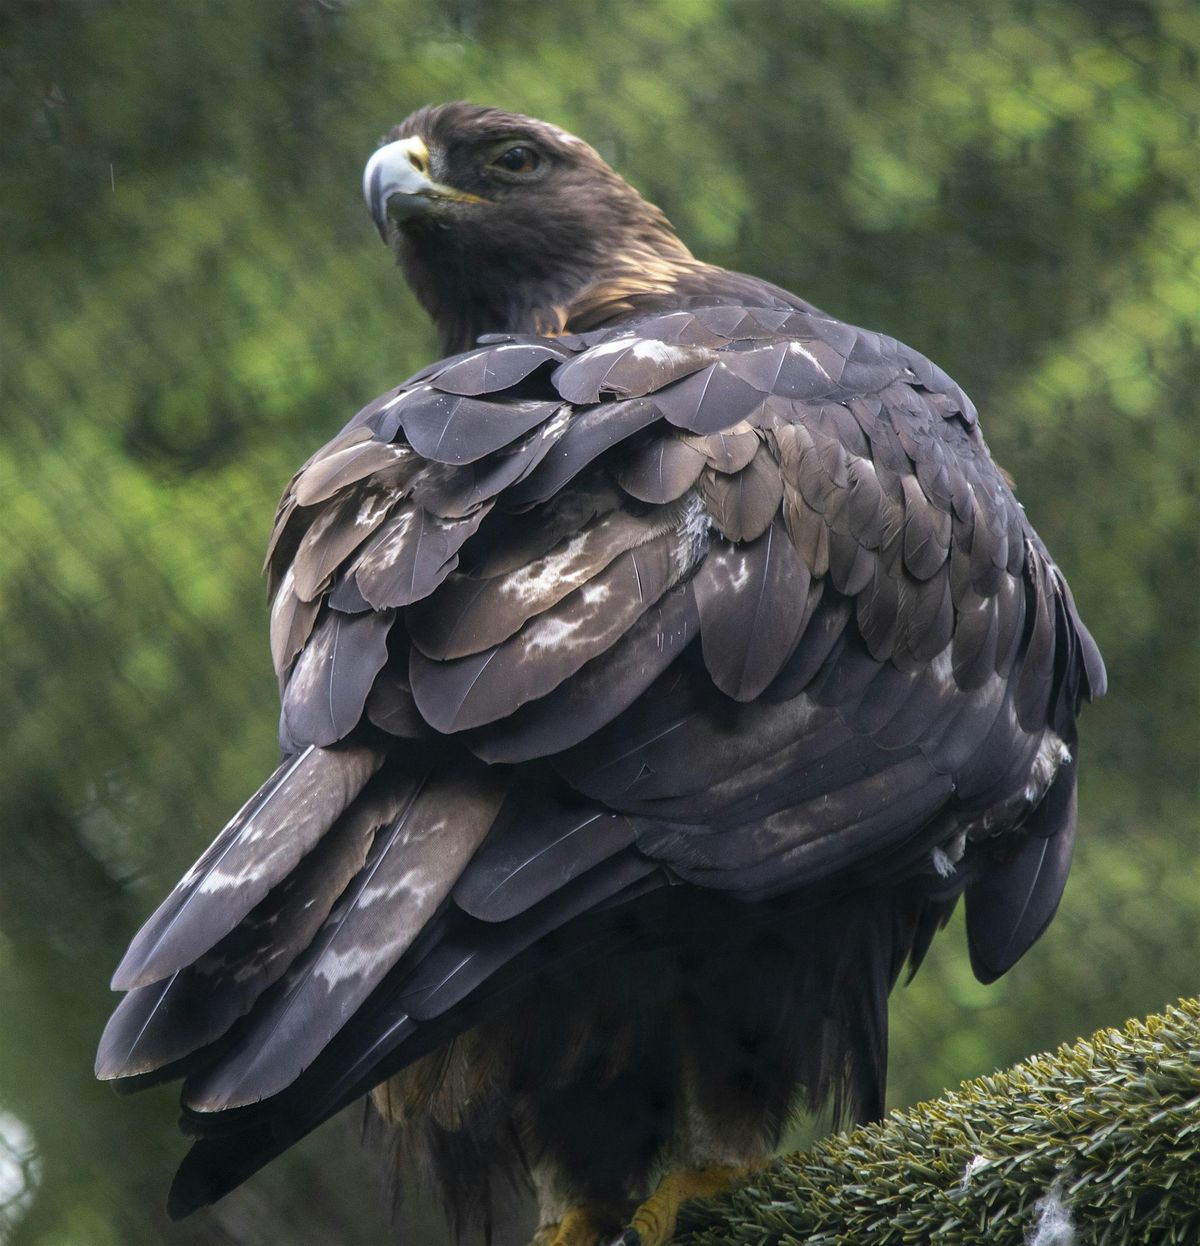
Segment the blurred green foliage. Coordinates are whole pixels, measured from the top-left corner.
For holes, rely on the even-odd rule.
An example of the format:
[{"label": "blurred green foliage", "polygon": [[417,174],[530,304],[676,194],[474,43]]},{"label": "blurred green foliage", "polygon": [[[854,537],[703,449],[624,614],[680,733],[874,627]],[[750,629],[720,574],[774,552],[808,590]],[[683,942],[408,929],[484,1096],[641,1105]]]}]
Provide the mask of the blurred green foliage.
[{"label": "blurred green foliage", "polygon": [[953,930],[894,1008],[893,1099],[898,1105],[1193,990],[1200,928],[1197,797],[1200,294],[1200,8],[1189,0],[1003,0],[987,6],[927,0],[409,0],[10,0],[0,12],[0,713],[0,1113],[0,1151],[41,1177],[31,1207],[0,1208],[0,1238],[27,1246],[178,1242],[376,1242],[385,1224],[354,1175],[367,1164],[334,1126],[200,1222],[169,1229],[159,1211],[179,1143],[169,1091],[122,1102],[90,1079],[91,1052],[111,1001],[103,985],[129,934],[274,760],[275,699],[257,568],[277,493],[293,469],[360,405],[431,357],[433,336],[378,244],[358,196],[360,169],[379,135],[419,103],[464,97],[543,115],[585,136],[667,212],[697,254],[784,283],[838,316],[884,330],[935,356],[976,398],[990,442],[1071,583],[1110,664],[1111,696],[1084,716],[1082,828],[1072,885],[1047,939],[996,988],[975,985]]}]

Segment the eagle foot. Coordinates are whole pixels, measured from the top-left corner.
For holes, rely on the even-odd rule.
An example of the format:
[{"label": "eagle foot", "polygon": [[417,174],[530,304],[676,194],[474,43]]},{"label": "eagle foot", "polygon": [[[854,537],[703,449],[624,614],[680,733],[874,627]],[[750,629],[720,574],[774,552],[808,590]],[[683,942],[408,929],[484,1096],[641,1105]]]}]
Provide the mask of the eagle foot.
[{"label": "eagle foot", "polygon": [[724,1193],[744,1181],[754,1170],[744,1166],[709,1166],[701,1168],[675,1170],[666,1174],[659,1183],[654,1193],[636,1209],[628,1226],[608,1246],[665,1246],[673,1238],[680,1206],[691,1199],[711,1197]]},{"label": "eagle foot", "polygon": [[531,1246],[602,1246],[618,1220],[595,1209],[584,1206],[569,1209],[560,1222],[540,1227],[532,1239]]}]

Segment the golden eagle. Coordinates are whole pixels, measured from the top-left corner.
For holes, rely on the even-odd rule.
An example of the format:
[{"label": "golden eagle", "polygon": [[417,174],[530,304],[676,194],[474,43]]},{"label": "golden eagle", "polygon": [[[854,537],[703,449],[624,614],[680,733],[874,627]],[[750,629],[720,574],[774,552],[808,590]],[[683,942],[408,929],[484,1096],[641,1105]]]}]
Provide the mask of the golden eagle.
[{"label": "golden eagle", "polygon": [[537,1189],[543,1246],[666,1242],[681,1199],[723,1188],[768,1158],[795,1106],[873,1118],[883,1110],[889,990],[964,897],[972,967],[985,982],[1008,970],[1053,917],[1069,866],[1076,816],[1076,713],[1105,686],[1104,667],[1062,577],[986,449],[971,400],[940,368],[896,340],[840,322],[773,284],[696,260],[663,217],[579,138],[525,116],[459,103],[414,112],[369,160],[363,184],[373,219],[438,331],[446,356],[369,404],[287,484],[270,541],[271,648],[282,694],[281,762],[139,932],[113,979],[126,994],[101,1040],[98,1075],[136,1085],[183,1077],[184,1127],[197,1138],[170,1193],[176,1216],[220,1197],[339,1109],[368,1094],[436,1177],[452,1217],[478,1215],[500,1176],[525,1173]]}]

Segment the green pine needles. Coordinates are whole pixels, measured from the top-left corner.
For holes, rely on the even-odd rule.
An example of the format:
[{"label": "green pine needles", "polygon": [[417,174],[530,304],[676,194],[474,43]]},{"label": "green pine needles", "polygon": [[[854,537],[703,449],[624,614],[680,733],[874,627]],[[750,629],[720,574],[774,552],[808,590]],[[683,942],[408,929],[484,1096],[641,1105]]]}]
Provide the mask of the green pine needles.
[{"label": "green pine needles", "polygon": [[693,1207],[685,1216],[681,1241],[689,1246],[842,1246],[941,1243],[956,1246],[1166,1246],[1200,1242],[1200,999],[1188,999],[1155,1015],[1027,1059],[1005,1072],[965,1083],[958,1090],[851,1133],[829,1137],[806,1152],[782,1160],[753,1184],[722,1200]]}]

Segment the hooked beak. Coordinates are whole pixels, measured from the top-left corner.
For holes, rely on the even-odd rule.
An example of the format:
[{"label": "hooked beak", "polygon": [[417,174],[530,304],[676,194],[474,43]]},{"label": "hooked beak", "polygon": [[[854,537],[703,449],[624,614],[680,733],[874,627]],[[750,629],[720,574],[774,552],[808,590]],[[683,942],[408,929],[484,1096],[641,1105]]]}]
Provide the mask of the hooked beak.
[{"label": "hooked beak", "polygon": [[429,176],[430,158],[425,142],[420,137],[415,136],[390,143],[378,149],[367,162],[363,177],[364,199],[382,239],[388,241],[387,222],[398,222],[430,210],[431,206],[439,202],[484,203],[489,202],[481,197],[432,181]]}]

